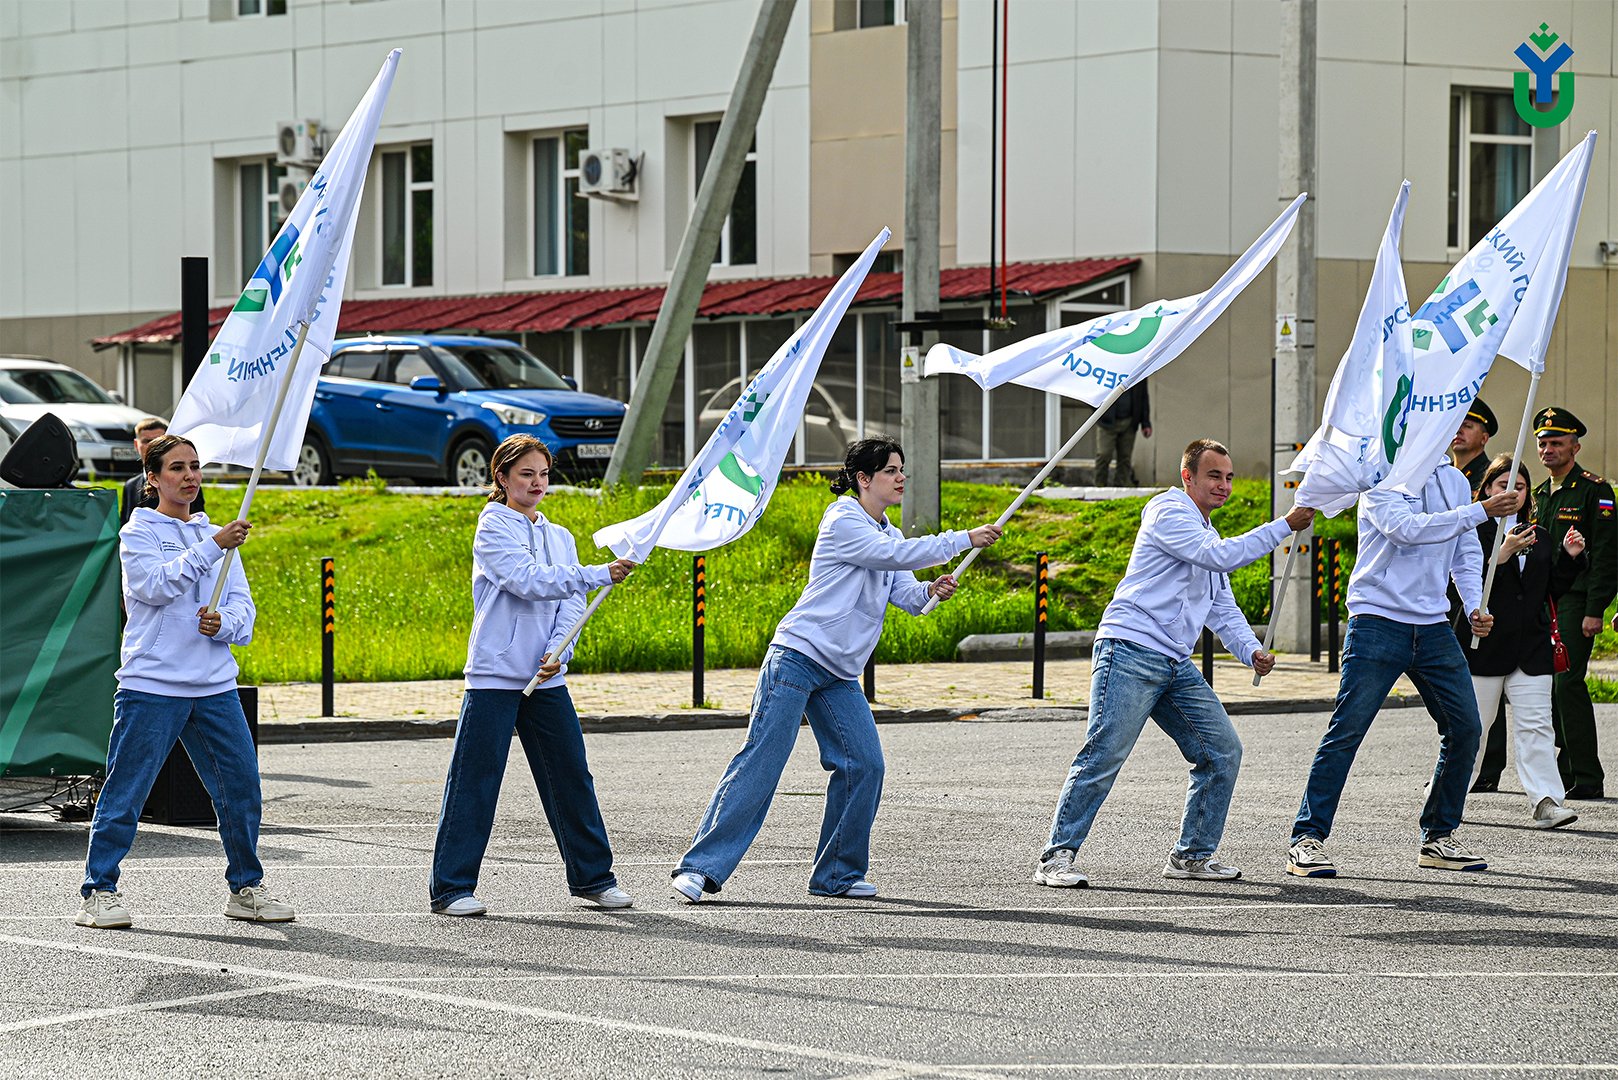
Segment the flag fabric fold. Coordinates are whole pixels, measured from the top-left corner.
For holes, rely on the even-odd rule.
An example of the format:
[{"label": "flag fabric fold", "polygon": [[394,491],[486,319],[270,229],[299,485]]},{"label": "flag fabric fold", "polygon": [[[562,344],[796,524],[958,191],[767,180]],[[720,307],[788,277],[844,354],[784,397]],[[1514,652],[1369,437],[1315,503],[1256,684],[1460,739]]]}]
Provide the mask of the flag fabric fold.
[{"label": "flag fabric fold", "polygon": [[1300,194],[1206,292],[1175,300],[1159,300],[1128,312],[1117,313],[1031,337],[980,356],[941,343],[928,350],[924,374],[954,373],[967,376],[987,390],[1009,382],[1074,398],[1098,407],[1119,388],[1143,380],[1179,356],[1274,258],[1288,237],[1307,194]]},{"label": "flag fabric fold", "polygon": [[1295,493],[1295,502],[1332,516],[1347,508],[1385,476],[1398,444],[1384,452],[1383,418],[1398,416],[1412,383],[1410,312],[1400,255],[1400,242],[1410,186],[1406,179],[1398,192],[1376,259],[1371,282],[1348,348],[1342,357],[1327,394],[1321,425],[1295,459],[1289,471],[1304,474]]},{"label": "flag fabric fold", "polygon": [[[169,427],[195,442],[201,461],[254,466],[267,435],[263,466],[280,471],[295,467],[319,374],[328,358],[335,335],[364,182],[381,116],[401,52],[392,50],[248,281],[177,406]],[[292,377],[280,418],[273,433],[268,431],[279,381]],[[301,359],[289,376],[285,372],[303,325],[309,326]]]},{"label": "flag fabric fold", "polygon": [[776,487],[826,349],[891,231],[884,229],[836,283],[824,301],[752,379],[660,505],[635,518],[604,527],[593,534],[596,545],[610,548],[615,556],[642,563],[654,547],[700,552],[724,545],[749,531],[764,511]]}]

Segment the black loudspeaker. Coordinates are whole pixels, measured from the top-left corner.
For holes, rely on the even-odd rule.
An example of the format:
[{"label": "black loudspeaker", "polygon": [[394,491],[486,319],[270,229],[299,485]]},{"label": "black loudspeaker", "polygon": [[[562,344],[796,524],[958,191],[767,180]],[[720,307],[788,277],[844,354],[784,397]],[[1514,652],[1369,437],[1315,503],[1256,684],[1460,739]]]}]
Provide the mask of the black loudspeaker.
[{"label": "black loudspeaker", "polygon": [[[177,740],[159,774],[143,808],[142,819],[166,825],[214,827],[217,823],[211,799],[182,744]],[[258,746],[258,688],[254,686],[240,686],[238,692],[254,746]]]},{"label": "black loudspeaker", "polygon": [[53,414],[45,413],[24,430],[0,462],[0,477],[17,488],[32,489],[49,489],[70,487],[80,465],[75,439],[63,421]]}]

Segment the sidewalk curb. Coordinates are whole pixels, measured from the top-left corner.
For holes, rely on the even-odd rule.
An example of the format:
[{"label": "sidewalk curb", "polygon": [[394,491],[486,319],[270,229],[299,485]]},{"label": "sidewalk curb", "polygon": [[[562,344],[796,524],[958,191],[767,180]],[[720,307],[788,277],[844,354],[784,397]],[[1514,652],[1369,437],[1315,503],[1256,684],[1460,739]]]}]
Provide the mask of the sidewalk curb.
[{"label": "sidewalk curb", "polygon": [[[457,719],[416,720],[386,719],[320,718],[289,722],[260,722],[258,744],[271,745],[453,738]],[[1088,708],[1076,706],[966,708],[876,709],[874,715],[878,724],[965,722],[987,723],[1080,722],[1087,720]],[[746,728],[750,715],[744,711],[691,711],[642,715],[580,715],[581,724],[586,734],[692,731]],[[1331,712],[1335,699],[1328,698],[1228,702],[1225,708],[1230,715],[1265,715]],[[1382,708],[1420,707],[1420,698],[1388,697]]]}]

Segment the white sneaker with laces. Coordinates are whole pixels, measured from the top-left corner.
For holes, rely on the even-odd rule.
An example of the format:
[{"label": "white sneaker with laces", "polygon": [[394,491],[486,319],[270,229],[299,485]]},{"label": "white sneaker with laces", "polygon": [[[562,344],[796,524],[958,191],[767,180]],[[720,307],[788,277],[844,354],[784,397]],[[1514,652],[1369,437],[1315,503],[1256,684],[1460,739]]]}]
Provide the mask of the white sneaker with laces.
[{"label": "white sneaker with laces", "polygon": [[1076,852],[1069,849],[1059,849],[1041,863],[1034,876],[1034,883],[1053,887],[1082,888],[1088,887],[1087,877],[1073,866]]},{"label": "white sneaker with laces", "polygon": [[595,893],[582,894],[582,898],[591,902],[605,909],[621,909],[631,907],[633,903],[631,895],[616,885]]},{"label": "white sneaker with laces", "polygon": [[76,925],[97,928],[128,928],[133,924],[130,914],[124,905],[121,893],[115,890],[98,890],[83,898],[80,910],[75,919]]},{"label": "white sneaker with laces", "polygon": [[295,920],[295,913],[291,906],[276,898],[263,886],[246,886],[230,894],[224,912],[227,917],[245,921],[266,922],[287,922]]},{"label": "white sneaker with laces", "polygon": [[1212,857],[1200,859],[1190,859],[1182,858],[1171,853],[1162,874],[1163,878],[1174,879],[1211,880],[1234,880],[1241,877],[1241,870],[1222,864]]},{"label": "white sneaker with laces", "polygon": [[703,875],[693,872],[683,872],[674,876],[672,880],[672,887],[677,893],[691,903],[696,903],[702,900],[705,894],[705,879]]},{"label": "white sneaker with laces", "polygon": [[1553,829],[1571,824],[1579,819],[1577,813],[1557,803],[1550,797],[1540,799],[1533,813],[1533,827],[1537,829]]},{"label": "white sneaker with laces", "polygon": [[1471,852],[1451,834],[1425,841],[1421,845],[1418,860],[1418,867],[1460,871],[1482,871],[1488,868],[1487,861]]},{"label": "white sneaker with laces", "polygon": [[487,912],[487,907],[474,896],[468,895],[459,898],[440,908],[434,908],[435,913],[450,916],[462,917],[469,916],[481,916]]},{"label": "white sneaker with laces", "polygon": [[858,880],[836,896],[847,898],[868,898],[877,895],[879,889],[873,884],[864,880]]},{"label": "white sneaker with laces", "polygon": [[1288,856],[1287,873],[1297,876],[1308,877],[1336,877],[1335,865],[1326,853],[1322,841],[1313,837],[1306,836],[1290,847]]}]

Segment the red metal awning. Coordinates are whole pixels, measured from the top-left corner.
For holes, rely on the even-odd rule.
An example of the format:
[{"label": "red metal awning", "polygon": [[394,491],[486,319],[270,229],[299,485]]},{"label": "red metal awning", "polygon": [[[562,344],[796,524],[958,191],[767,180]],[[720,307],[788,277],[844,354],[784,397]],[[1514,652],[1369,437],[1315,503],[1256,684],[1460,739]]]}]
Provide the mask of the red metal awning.
[{"label": "red metal awning", "polygon": [[[340,335],[375,333],[495,333],[544,332],[654,321],[663,299],[663,285],[628,288],[571,290],[449,297],[349,300],[343,304],[338,329]],[[701,318],[788,314],[815,309],[836,281],[835,276],[798,278],[726,280],[707,283],[697,314]],[[1003,269],[1005,289],[1021,298],[1044,299],[1135,268],[1136,258],[1107,258],[1048,263],[1012,263]],[[964,267],[941,271],[940,301],[950,303],[993,299],[988,267]],[[129,329],[91,340],[96,349],[127,344],[168,344],[179,340],[181,316],[177,311]],[[855,304],[899,303],[902,293],[902,274],[896,272],[869,274],[855,299]],[[221,325],[230,308],[225,306],[209,309],[210,334]]]}]

